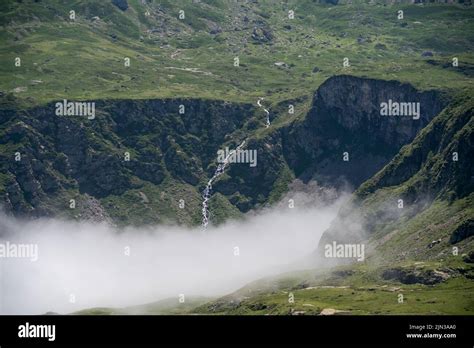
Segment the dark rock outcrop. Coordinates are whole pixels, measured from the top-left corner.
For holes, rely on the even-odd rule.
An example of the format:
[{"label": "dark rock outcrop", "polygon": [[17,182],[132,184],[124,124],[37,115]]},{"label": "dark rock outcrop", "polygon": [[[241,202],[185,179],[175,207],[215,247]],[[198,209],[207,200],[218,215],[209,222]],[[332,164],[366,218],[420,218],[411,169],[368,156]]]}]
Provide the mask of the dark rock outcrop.
[{"label": "dark rock outcrop", "polygon": [[450,277],[447,273],[435,270],[429,270],[425,271],[417,270],[408,270],[400,268],[394,268],[386,270],[382,274],[382,278],[385,280],[394,280],[406,285],[412,284],[416,284],[433,285],[442,282],[446,280]]},{"label": "dark rock outcrop", "polygon": [[112,0],[112,4],[113,4],[119,8],[120,10],[125,11],[127,10],[129,5],[128,4],[127,0]]},{"label": "dark rock outcrop", "polygon": [[464,222],[460,225],[453,231],[449,241],[451,244],[455,244],[465,239],[474,235],[474,220],[471,219]]},{"label": "dark rock outcrop", "polygon": [[255,27],[252,32],[251,38],[257,43],[263,44],[264,43],[271,43],[274,38],[274,37],[273,33],[271,29],[266,27]]},{"label": "dark rock outcrop", "polygon": [[[306,180],[315,179],[321,182],[347,182],[356,187],[369,178],[385,165],[399,150],[402,146],[412,141],[418,132],[426,126],[443,107],[439,94],[434,91],[420,92],[410,85],[397,82],[360,78],[349,76],[338,76],[329,79],[321,85],[314,97],[312,107],[305,121],[301,124],[289,129],[284,138],[284,149],[285,159],[298,176]],[[380,104],[389,100],[401,102],[420,102],[421,114],[420,119],[404,116],[381,116],[380,111]],[[347,162],[343,157],[347,151]]]}]

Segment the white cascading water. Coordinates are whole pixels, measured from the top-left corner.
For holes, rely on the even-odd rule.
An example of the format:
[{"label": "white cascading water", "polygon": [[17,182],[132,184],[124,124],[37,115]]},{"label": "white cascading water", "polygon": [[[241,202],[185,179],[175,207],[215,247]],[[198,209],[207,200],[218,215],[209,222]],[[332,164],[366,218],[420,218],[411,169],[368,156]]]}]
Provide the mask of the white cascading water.
[{"label": "white cascading water", "polygon": [[[235,150],[230,152],[226,157],[223,162],[219,164],[214,174],[207,184],[203,192],[202,215],[202,228],[205,229],[207,228],[209,221],[209,211],[208,202],[211,196],[212,184],[218,177],[224,173],[226,167],[229,162],[230,156],[235,152],[239,151],[245,144],[245,139]],[[271,125],[270,120],[270,113],[260,102],[264,99],[260,97],[257,101],[257,105],[265,111],[266,115],[266,129]]]},{"label": "white cascading water", "polygon": [[202,215],[202,229],[206,229],[209,222],[209,211],[208,202],[211,196],[212,184],[219,176],[223,174],[227,165],[228,165],[230,156],[241,149],[245,145],[245,140],[234,150],[229,152],[225,158],[222,163],[219,164],[214,174],[207,184],[203,192]]},{"label": "white cascading water", "polygon": [[271,123],[270,122],[270,114],[268,110],[264,107],[263,106],[261,103],[261,102],[263,99],[264,98],[259,98],[257,101],[257,105],[262,108],[265,112],[267,117],[266,122],[266,128],[268,128],[269,127]]}]

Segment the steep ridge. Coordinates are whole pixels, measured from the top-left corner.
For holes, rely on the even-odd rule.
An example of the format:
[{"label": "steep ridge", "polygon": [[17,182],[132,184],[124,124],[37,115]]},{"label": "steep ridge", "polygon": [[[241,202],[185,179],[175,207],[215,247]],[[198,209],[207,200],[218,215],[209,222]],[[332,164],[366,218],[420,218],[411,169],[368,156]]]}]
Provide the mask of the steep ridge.
[{"label": "steep ridge", "polygon": [[[454,97],[446,108],[425,127],[410,144],[405,145],[387,165],[357,189],[320,241],[312,268],[257,280],[232,293],[195,308],[192,312],[204,314],[314,315],[337,314],[472,314],[474,267],[474,200],[472,171],[474,148],[474,104],[468,90]],[[365,256],[359,263],[352,258],[325,258],[325,245],[333,243],[351,245],[358,243],[365,246]],[[403,304],[398,303],[401,293],[404,297]],[[403,199],[403,207],[399,208],[399,199]]]},{"label": "steep ridge", "polygon": [[319,244],[318,253],[320,260],[324,260],[324,246],[333,243],[367,243],[380,264],[408,259],[442,259],[449,255],[450,251],[454,246],[459,254],[472,252],[473,244],[472,240],[474,215],[473,203],[474,195],[473,163],[474,145],[474,104],[470,95],[466,93],[456,97],[415,139],[411,144],[404,146],[390,162],[372,178],[362,184],[354,194],[352,200],[341,209],[338,217],[324,234]]},{"label": "steep ridge", "polygon": [[[343,180],[356,187],[375,173],[397,153],[401,146],[410,142],[418,132],[428,124],[433,117],[439,113],[445,103],[440,94],[434,91],[420,92],[408,84],[402,84],[396,81],[388,81],[358,78],[350,76],[336,76],[323,83],[314,96],[313,105],[304,123],[289,130],[286,138],[285,157],[298,176],[307,180],[314,178],[323,182]],[[419,102],[421,111],[419,119],[403,116],[381,116],[380,104],[390,100],[401,102]],[[347,161],[343,161],[343,152],[347,152]]]},{"label": "steep ridge", "polygon": [[[228,147],[232,150],[246,138],[246,149],[257,151],[258,164],[253,167],[243,163],[232,164],[213,186],[214,194],[210,201],[211,214],[218,215],[217,223],[225,219],[276,201],[288,189],[288,185],[295,177],[306,181],[315,180],[322,186],[357,185],[374,174],[389,161],[402,145],[409,143],[416,135],[442,108],[444,101],[436,91],[419,92],[409,85],[393,82],[337,75],[327,80],[315,93],[310,111],[303,120],[268,128],[263,136],[256,135],[256,130],[265,128],[265,123],[256,105],[197,99],[125,100],[101,100],[95,102],[96,117],[55,116],[55,103],[24,110],[14,104],[8,95],[4,96],[1,113],[1,159],[0,194],[6,210],[18,215],[29,216],[62,215],[77,218],[109,219],[120,224],[143,224],[169,221],[195,225],[200,221],[200,195],[216,168],[216,151]],[[421,103],[421,117],[417,118],[380,116],[380,103],[390,100]],[[272,112],[272,119],[287,117],[284,111]],[[76,200],[76,209],[69,209],[71,199]],[[17,153],[21,156],[21,161],[14,161]],[[350,160],[343,159],[346,151]]]},{"label": "steep ridge", "polygon": [[[410,142],[441,110],[447,101],[441,94],[435,91],[418,91],[410,85],[397,82],[361,78],[349,76],[337,76],[328,79],[315,93],[310,111],[304,120],[294,122],[261,139],[253,139],[246,147],[257,148],[260,163],[255,168],[231,167],[227,177],[216,185],[216,190],[230,197],[242,212],[267,202],[274,192],[276,185],[286,185],[295,177],[307,182],[314,179],[321,186],[355,188],[373,175],[392,159],[402,146]],[[380,116],[380,103],[390,100],[396,101],[420,103],[420,118],[385,116]],[[276,117],[287,117],[283,114]],[[347,153],[347,161],[343,157]]]},{"label": "steep ridge", "polygon": [[[96,117],[90,120],[80,116],[55,116],[55,103],[27,110],[3,109],[1,115],[1,139],[2,193],[7,209],[21,215],[36,216],[57,214],[67,210],[70,199],[85,200],[93,199],[100,206],[99,201],[113,196],[120,200],[128,190],[137,189],[137,201],[145,206],[155,192],[145,192],[149,185],[161,186],[168,177],[184,186],[196,186],[204,175],[203,169],[210,161],[214,161],[214,155],[222,142],[233,140],[231,134],[242,127],[252,114],[252,106],[245,104],[231,104],[219,101],[173,99],[169,100],[119,101],[99,101],[95,103]],[[111,203],[111,211],[123,209]],[[15,153],[20,153],[21,159],[15,162]],[[178,195],[174,199],[188,198],[185,191],[182,197]],[[143,200],[138,198],[138,192],[144,193]],[[154,220],[150,214],[151,222],[161,221],[159,217]],[[74,212],[81,215],[81,208]],[[132,210],[132,206],[122,208]]]}]

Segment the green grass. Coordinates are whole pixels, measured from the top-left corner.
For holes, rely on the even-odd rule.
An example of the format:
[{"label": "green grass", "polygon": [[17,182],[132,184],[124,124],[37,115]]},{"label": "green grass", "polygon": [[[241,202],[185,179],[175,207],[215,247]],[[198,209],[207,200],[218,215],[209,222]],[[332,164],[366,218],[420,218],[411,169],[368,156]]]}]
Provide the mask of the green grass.
[{"label": "green grass", "polygon": [[[382,266],[368,262],[325,269],[321,268],[287,273],[255,281],[232,293],[217,299],[203,298],[191,298],[183,304],[174,299],[168,299],[148,304],[123,308],[93,308],[79,311],[72,314],[102,315],[125,314],[151,314],[162,315],[166,314],[187,315],[191,314],[208,315],[289,315],[293,314],[318,315],[325,309],[335,309],[339,315],[474,315],[474,284],[472,277],[474,266],[457,259],[446,263],[430,261],[424,262],[405,261],[401,263]],[[386,280],[380,275],[389,268],[400,268],[408,270],[437,271],[449,272],[449,279],[433,285],[413,284],[404,284],[394,280]],[[459,270],[470,270],[471,278],[466,277],[466,273]],[[400,295],[404,296],[400,303]]]},{"label": "green grass", "polygon": [[[445,282],[433,285],[413,284],[409,285],[382,279],[380,275],[386,268],[370,264],[361,264],[324,270],[307,270],[260,280],[250,284],[236,292],[196,308],[193,312],[202,314],[251,315],[287,315],[297,312],[307,315],[317,315],[329,308],[342,311],[336,314],[363,315],[383,315],[420,314],[424,315],[437,314],[474,314],[474,282],[456,273]],[[417,269],[421,267],[426,270],[439,269],[441,264],[405,262],[406,269]],[[399,302],[399,294],[403,294],[403,302]],[[462,267],[473,267],[459,262]],[[294,298],[294,302],[289,301],[290,296]]]},{"label": "green grass", "polygon": [[[321,313],[323,309],[332,308],[340,311],[345,314],[356,315],[399,315],[406,314],[411,315],[418,314],[425,315],[454,314],[458,315],[467,314],[473,314],[474,304],[474,298],[472,294],[474,283],[454,280],[446,284],[435,287],[418,286],[386,287],[375,285],[359,288],[350,287],[340,288],[325,288],[305,290],[297,290],[291,291],[295,298],[295,303],[288,303],[289,291],[282,291],[277,294],[268,294],[243,302],[236,308],[224,314],[260,314],[283,315],[295,312],[302,312],[308,315],[316,315]],[[399,294],[403,294],[403,303],[398,302]]]},{"label": "green grass", "polygon": [[162,300],[152,303],[142,305],[132,306],[121,308],[99,307],[81,310],[73,313],[75,315],[173,315],[188,314],[194,308],[210,301],[212,298],[204,297],[192,297],[190,298],[185,298],[185,302],[181,303],[178,298],[173,298]]},{"label": "green grass", "polygon": [[[159,185],[154,185],[145,181],[142,187],[130,190],[121,195],[117,196],[111,195],[104,198],[101,202],[107,210],[112,218],[120,225],[133,225],[137,226],[154,224],[158,223],[171,224],[178,222],[184,225],[194,226],[200,223],[201,215],[201,197],[194,187],[181,183],[175,181],[169,177]],[[184,199],[184,207],[180,209],[180,200]]]},{"label": "green grass", "polygon": [[[14,93],[28,104],[40,104],[61,98],[80,99],[195,97],[199,98],[254,102],[258,96],[267,96],[270,101],[279,101],[307,95],[329,77],[341,73],[410,82],[419,88],[455,89],[472,86],[472,80],[458,70],[427,64],[421,53],[426,50],[435,52],[434,60],[449,64],[454,56],[459,58],[461,67],[474,64],[473,9],[450,5],[414,5],[398,4],[393,6],[360,4],[333,6],[319,5],[311,1],[290,1],[284,5],[272,0],[251,4],[214,2],[195,4],[186,1],[160,2],[144,6],[138,1],[129,1],[130,9],[123,13],[108,2],[76,1],[72,6],[66,2],[49,0],[38,3],[18,4],[12,1],[6,1],[0,20],[6,30],[0,37],[0,91],[11,92],[18,87],[26,87],[28,91]],[[228,13],[237,13],[249,8],[252,20],[264,21],[275,37],[271,44],[255,44],[251,37],[253,25],[244,23],[242,18],[231,20]],[[208,34],[212,23],[219,25],[223,31],[216,35]],[[66,20],[66,15],[72,7],[77,13],[76,22]],[[293,21],[286,17],[288,9],[296,10],[296,17]],[[398,20],[395,15],[400,8],[405,11],[405,20]],[[273,64],[278,61],[285,61],[291,68],[279,68]],[[182,21],[177,18],[179,9],[185,10],[186,19]],[[196,68],[207,74],[170,68]],[[22,67],[14,67],[14,57],[22,58]],[[146,34],[146,30],[160,27],[161,33]],[[342,60],[346,56],[352,65],[343,69]],[[239,56],[241,67],[233,67],[233,58]],[[124,57],[131,58],[131,67],[124,67]],[[94,15],[101,17],[100,24],[91,22]],[[151,17],[143,16],[147,9],[151,11]],[[377,44],[384,45],[385,49],[375,49]],[[315,65],[322,71],[313,74]],[[32,84],[32,80],[42,80],[40,84]],[[366,41],[357,43],[359,36]],[[158,16],[158,5],[162,11]]]},{"label": "green grass", "polygon": [[[474,194],[471,195],[463,199],[450,203],[443,201],[436,201],[427,209],[421,212],[405,223],[395,222],[386,226],[371,237],[371,241],[377,245],[377,262],[388,264],[394,260],[401,260],[405,259],[416,260],[445,259],[446,261],[452,258],[460,258],[461,254],[471,251],[474,245],[471,237],[452,246],[449,241],[452,231],[463,222],[474,217],[474,203],[473,205]],[[427,248],[431,241],[440,239],[441,243],[437,244],[431,248]],[[452,251],[453,247],[457,247],[459,256],[453,256]]]}]

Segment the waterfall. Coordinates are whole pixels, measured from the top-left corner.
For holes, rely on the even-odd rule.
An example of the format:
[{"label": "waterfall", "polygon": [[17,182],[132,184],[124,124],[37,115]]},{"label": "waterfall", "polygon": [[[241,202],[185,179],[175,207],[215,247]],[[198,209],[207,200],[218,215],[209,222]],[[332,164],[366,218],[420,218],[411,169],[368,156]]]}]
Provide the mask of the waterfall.
[{"label": "waterfall", "polygon": [[270,122],[270,114],[268,110],[261,104],[261,102],[263,99],[264,98],[259,98],[257,101],[257,105],[262,108],[263,108],[264,112],[265,110],[266,116],[266,128],[268,128],[269,127],[271,123]]},{"label": "waterfall", "polygon": [[230,156],[241,149],[245,143],[245,139],[236,149],[229,152],[221,164],[220,162],[214,174],[208,182],[205,189],[204,189],[202,197],[203,197],[202,210],[202,229],[206,229],[209,222],[209,211],[208,202],[211,196],[212,184],[219,176],[223,174],[227,165],[228,165]]},{"label": "waterfall", "polygon": [[[203,199],[202,208],[202,223],[201,225],[204,230],[207,228],[209,221],[209,209],[208,202],[211,196],[212,186],[213,182],[221,175],[223,174],[227,165],[228,165],[230,156],[234,153],[240,150],[245,144],[245,140],[234,150],[229,152],[222,163],[219,163],[217,168],[214,174],[208,182],[204,190],[202,195]],[[260,102],[264,99],[260,97],[257,101],[257,105],[265,111],[266,115],[266,129],[271,125],[270,120],[270,113]]]}]

